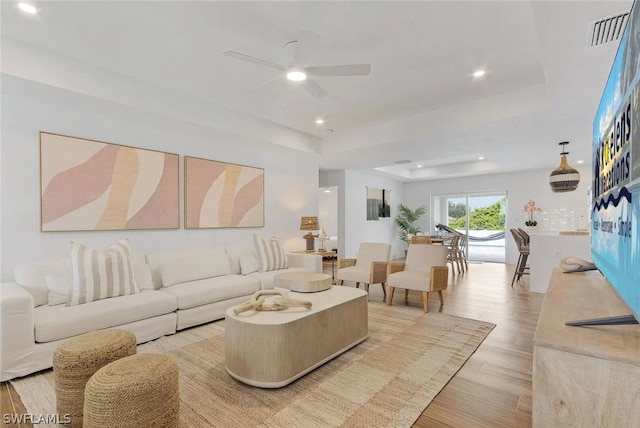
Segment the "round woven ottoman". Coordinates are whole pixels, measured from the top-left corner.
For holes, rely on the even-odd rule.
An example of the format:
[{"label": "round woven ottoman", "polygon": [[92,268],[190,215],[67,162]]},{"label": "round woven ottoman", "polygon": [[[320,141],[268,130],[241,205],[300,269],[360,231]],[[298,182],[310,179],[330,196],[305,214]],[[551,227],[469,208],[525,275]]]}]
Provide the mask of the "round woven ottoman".
[{"label": "round woven ottoman", "polygon": [[55,351],[53,357],[53,365],[56,399],[56,408],[58,415],[69,415],[71,427],[82,427],[83,411],[83,403],[85,386],[90,377],[100,368],[120,358],[136,354],[136,336],[129,332],[119,329],[93,331],[63,342]]},{"label": "round woven ottoman", "polygon": [[84,428],[120,427],[124,428],[153,427],[179,427],[179,408],[180,404],[177,363],[171,358],[162,354],[143,353],[123,358],[107,365],[96,372],[86,384],[84,402]]}]

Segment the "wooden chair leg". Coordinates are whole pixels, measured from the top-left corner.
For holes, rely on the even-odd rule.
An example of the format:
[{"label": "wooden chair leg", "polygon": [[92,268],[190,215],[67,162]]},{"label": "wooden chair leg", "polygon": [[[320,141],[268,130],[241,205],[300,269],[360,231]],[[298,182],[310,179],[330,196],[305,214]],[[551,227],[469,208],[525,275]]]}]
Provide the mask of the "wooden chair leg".
[{"label": "wooden chair leg", "polygon": [[365,283],[364,287],[366,292],[369,293],[369,284],[367,283]]},{"label": "wooden chair leg", "polygon": [[343,280],[336,280],[336,285],[338,285],[342,286],[343,284]]},{"label": "wooden chair leg", "polygon": [[389,295],[387,301],[387,305],[390,306],[392,305],[392,301],[394,293],[395,287],[389,287]]},{"label": "wooden chair leg", "polygon": [[409,290],[407,289],[405,289],[405,300],[409,299],[408,298],[408,294]]},{"label": "wooden chair leg", "polygon": [[428,311],[428,292],[424,291],[422,292],[423,296],[423,308],[425,313],[429,312]]},{"label": "wooden chair leg", "polygon": [[438,293],[440,301],[441,307],[444,304],[443,295],[442,291],[438,291]]},{"label": "wooden chair leg", "polygon": [[359,282],[356,282],[356,288],[359,288],[360,284]]},{"label": "wooden chair leg", "polygon": [[387,295],[385,283],[380,284],[382,285],[382,288],[384,296],[386,297]]}]

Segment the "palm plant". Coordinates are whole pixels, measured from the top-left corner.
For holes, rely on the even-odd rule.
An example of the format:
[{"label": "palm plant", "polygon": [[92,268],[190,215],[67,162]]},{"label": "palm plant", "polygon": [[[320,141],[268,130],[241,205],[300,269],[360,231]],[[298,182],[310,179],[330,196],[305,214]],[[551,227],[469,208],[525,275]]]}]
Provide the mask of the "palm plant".
[{"label": "palm plant", "polygon": [[394,222],[399,229],[398,236],[406,242],[408,234],[416,234],[422,232],[420,228],[414,224],[421,216],[425,214],[427,210],[427,206],[421,206],[413,210],[403,204],[399,204],[398,215],[394,218]]}]

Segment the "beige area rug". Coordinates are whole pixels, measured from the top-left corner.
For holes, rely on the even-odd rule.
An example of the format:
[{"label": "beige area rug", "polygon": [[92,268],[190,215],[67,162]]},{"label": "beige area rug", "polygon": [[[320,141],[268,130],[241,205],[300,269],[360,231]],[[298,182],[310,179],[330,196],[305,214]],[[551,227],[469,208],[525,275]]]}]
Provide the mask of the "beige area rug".
[{"label": "beige area rug", "polygon": [[[177,361],[180,369],[181,427],[385,427],[410,427],[437,394],[463,365],[495,326],[489,323],[434,313],[424,314],[420,308],[393,306],[370,302],[369,307],[369,336],[367,340],[286,387],[267,390],[245,385],[228,376],[224,366],[224,322],[220,321],[189,329],[139,346],[137,352],[157,352],[169,354]],[[52,370],[11,381],[30,414],[55,414],[55,397]]]}]

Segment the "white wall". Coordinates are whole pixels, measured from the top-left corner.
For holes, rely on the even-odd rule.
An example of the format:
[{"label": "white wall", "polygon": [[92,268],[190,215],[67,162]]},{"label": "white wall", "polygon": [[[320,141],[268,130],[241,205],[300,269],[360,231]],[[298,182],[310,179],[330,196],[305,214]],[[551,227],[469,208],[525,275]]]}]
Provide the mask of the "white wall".
[{"label": "white wall", "polygon": [[[242,136],[198,123],[189,122],[48,86],[13,78],[3,80],[2,91],[1,204],[1,281],[11,280],[13,266],[19,262],[67,256],[71,239],[97,249],[104,248],[123,237],[130,238],[134,252],[156,252],[229,245],[250,245],[253,232],[266,237],[276,232],[289,250],[304,249],[305,243],[300,236],[299,226],[300,216],[318,212],[318,155],[275,145],[246,136],[246,128],[252,127],[248,118]],[[181,218],[183,222],[183,156],[187,155],[265,168],[265,228],[137,231],[40,232],[39,130],[108,142],[180,154]]]},{"label": "white wall", "polygon": [[[577,229],[579,215],[589,215],[588,200],[588,189],[591,183],[590,166],[571,165],[581,172],[581,181],[576,191],[565,193],[553,193],[548,184],[548,177],[552,169],[488,175],[450,179],[413,182],[404,184],[404,203],[414,208],[420,205],[431,205],[431,196],[437,195],[473,192],[507,191],[507,210],[506,263],[516,264],[518,253],[508,229],[514,227],[525,227],[526,214],[522,212],[525,204],[531,199],[544,211],[535,214],[539,224],[536,230],[542,232]],[[427,230],[431,230],[435,226],[430,223]]]}]

